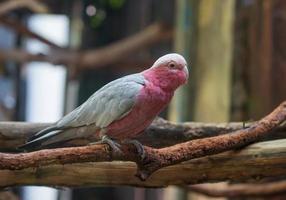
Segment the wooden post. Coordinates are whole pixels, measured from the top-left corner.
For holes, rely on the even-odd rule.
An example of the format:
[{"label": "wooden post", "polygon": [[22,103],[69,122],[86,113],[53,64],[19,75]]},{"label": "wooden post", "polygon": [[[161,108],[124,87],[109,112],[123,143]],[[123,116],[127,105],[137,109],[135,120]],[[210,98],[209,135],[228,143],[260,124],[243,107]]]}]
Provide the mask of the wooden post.
[{"label": "wooden post", "polygon": [[[187,0],[182,1],[177,1],[177,19],[175,41],[175,50],[185,56],[189,64],[190,76],[189,84],[178,91],[171,105],[169,119],[175,121],[193,120],[197,121],[212,122],[217,122],[228,121],[230,112],[231,82],[232,57],[233,51],[233,24],[235,0],[229,0],[224,1],[216,0],[203,0],[199,1]],[[190,199],[198,198],[200,197],[191,195]]]},{"label": "wooden post", "polygon": [[214,122],[228,121],[230,112],[231,80],[232,59],[233,49],[233,26],[234,16],[235,0],[229,0],[223,1],[217,0],[202,0],[199,5],[198,26],[198,48],[196,68],[196,94],[194,104],[194,120],[207,122],[211,121]]},{"label": "wooden post", "polygon": [[[195,74],[196,81],[195,85],[194,110],[194,121],[211,122],[222,122],[229,121],[231,102],[231,80],[233,48],[233,32],[235,1],[231,0],[222,1],[220,0],[201,0],[198,8],[197,29],[197,58]],[[190,193],[189,195],[189,199],[205,200],[210,198],[198,194]]]},{"label": "wooden post", "polygon": [[196,35],[197,27],[196,23],[197,19],[197,11],[198,1],[192,0],[182,0],[177,2],[176,21],[175,34],[174,47],[175,51],[183,55],[188,62],[188,66],[190,73],[190,78],[187,84],[179,89],[176,93],[171,103],[169,114],[169,119],[172,121],[184,121],[192,119],[192,101],[195,82],[195,78],[194,73],[196,65],[195,66],[196,58]]},{"label": "wooden post", "polygon": [[[196,31],[196,25],[195,25],[197,17],[196,18],[197,13],[196,10],[198,2],[194,0],[181,0],[176,2],[176,20],[175,33],[174,46],[175,52],[182,54],[185,58],[188,64],[188,68],[190,72],[190,79],[188,82],[188,84],[182,87],[177,91],[175,96],[172,101],[169,112],[169,119],[172,121],[176,121],[178,122],[190,120],[192,117],[192,104],[190,103],[192,98],[192,92],[195,81],[193,74],[193,66],[195,62],[196,47],[195,43]],[[187,199],[187,193],[183,190],[177,187],[170,187],[165,190],[164,199],[181,199],[179,200]]]},{"label": "wooden post", "polygon": [[262,1],[256,0],[251,9],[250,18],[249,38],[250,52],[250,78],[249,76],[250,84],[250,118],[258,118],[264,115],[271,110],[271,103],[272,99],[271,90],[271,84],[272,53],[272,7],[273,1]]}]

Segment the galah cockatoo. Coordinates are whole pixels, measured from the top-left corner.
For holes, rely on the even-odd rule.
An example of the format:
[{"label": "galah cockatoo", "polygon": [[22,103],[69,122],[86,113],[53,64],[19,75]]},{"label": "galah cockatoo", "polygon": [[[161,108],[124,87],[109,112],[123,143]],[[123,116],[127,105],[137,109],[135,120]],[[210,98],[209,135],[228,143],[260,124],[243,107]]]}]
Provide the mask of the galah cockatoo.
[{"label": "galah cockatoo", "polygon": [[[119,145],[115,140],[123,141],[133,138],[142,132],[166,106],[170,101],[173,96],[176,89],[187,82],[188,76],[188,70],[186,61],[180,54],[172,53],[161,57],[154,63],[152,67],[139,73],[128,75],[113,81],[107,84],[93,94],[90,98],[77,108],[62,118],[57,122],[51,126],[37,133],[29,139],[27,143],[20,147],[23,149],[38,149],[42,147],[53,143],[65,141],[77,138],[81,138],[88,137],[92,135],[103,143],[109,144],[113,150],[118,150]],[[138,148],[141,144],[137,141],[133,143]]]}]

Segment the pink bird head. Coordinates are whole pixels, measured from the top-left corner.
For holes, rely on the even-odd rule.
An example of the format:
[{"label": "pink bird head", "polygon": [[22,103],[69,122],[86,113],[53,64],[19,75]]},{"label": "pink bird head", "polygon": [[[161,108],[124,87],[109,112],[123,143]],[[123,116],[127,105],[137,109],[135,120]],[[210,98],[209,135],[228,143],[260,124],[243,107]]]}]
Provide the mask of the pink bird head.
[{"label": "pink bird head", "polygon": [[146,79],[151,81],[158,86],[165,90],[169,91],[173,91],[179,87],[181,85],[186,83],[188,79],[189,74],[188,72],[187,63],[183,56],[180,55],[176,53],[170,53],[172,54],[168,54],[161,57],[154,63],[152,67],[147,70],[143,71],[143,75],[144,75]]}]

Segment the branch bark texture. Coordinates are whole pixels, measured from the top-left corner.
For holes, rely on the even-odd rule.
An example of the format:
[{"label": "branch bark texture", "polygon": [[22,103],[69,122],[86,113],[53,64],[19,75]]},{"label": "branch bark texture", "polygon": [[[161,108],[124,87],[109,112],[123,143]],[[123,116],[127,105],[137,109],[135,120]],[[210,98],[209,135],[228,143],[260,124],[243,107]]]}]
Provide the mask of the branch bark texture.
[{"label": "branch bark texture", "polygon": [[[27,185],[64,186],[72,187],[105,186],[125,185],[143,187],[165,187],[169,185],[184,185],[210,182],[233,181],[239,182],[248,181],[258,181],[264,178],[282,177],[286,172],[286,139],[256,143],[238,151],[230,151],[207,157],[195,159],[175,165],[160,169],[145,181],[140,181],[135,175],[137,171],[137,165],[133,162],[123,162],[119,161],[107,162],[95,162],[64,164],[54,164],[42,165],[34,163],[34,167],[31,167],[18,170],[0,170],[0,187]],[[61,154],[56,156],[66,157]],[[73,152],[76,154],[79,152]],[[95,151],[93,154],[97,154]]]},{"label": "branch bark texture", "polygon": [[137,163],[138,168],[137,175],[141,180],[145,180],[153,173],[161,168],[173,165],[196,158],[203,157],[209,155],[217,154],[225,151],[242,147],[256,141],[277,127],[286,120],[286,102],[283,102],[270,114],[256,123],[245,129],[236,131],[228,134],[207,138],[194,140],[159,149],[155,149],[150,147],[144,147],[146,155],[146,157],[142,160],[132,145],[122,145],[122,153],[113,153],[107,145],[96,145],[80,147],[64,148],[37,151],[29,153],[11,154],[0,153],[0,169],[5,170],[19,170],[29,168],[36,168],[40,166],[45,166],[53,164],[58,164],[62,165],[67,164],[89,162],[100,162],[117,160],[124,161],[132,161]]}]

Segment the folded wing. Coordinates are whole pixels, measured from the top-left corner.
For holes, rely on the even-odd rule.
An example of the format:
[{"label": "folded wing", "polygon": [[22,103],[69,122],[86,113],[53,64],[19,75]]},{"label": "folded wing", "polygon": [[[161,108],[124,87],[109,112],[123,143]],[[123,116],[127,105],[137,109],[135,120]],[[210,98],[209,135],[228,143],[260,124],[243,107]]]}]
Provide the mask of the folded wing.
[{"label": "folded wing", "polygon": [[143,76],[139,74],[134,74],[121,78],[109,83],[99,90],[92,95],[86,102],[76,109],[57,122],[56,126],[59,128],[65,128],[85,126],[93,124],[98,127],[102,128],[106,127],[113,122],[121,118],[130,112],[136,101],[136,98],[140,90],[144,87],[145,81]]}]

